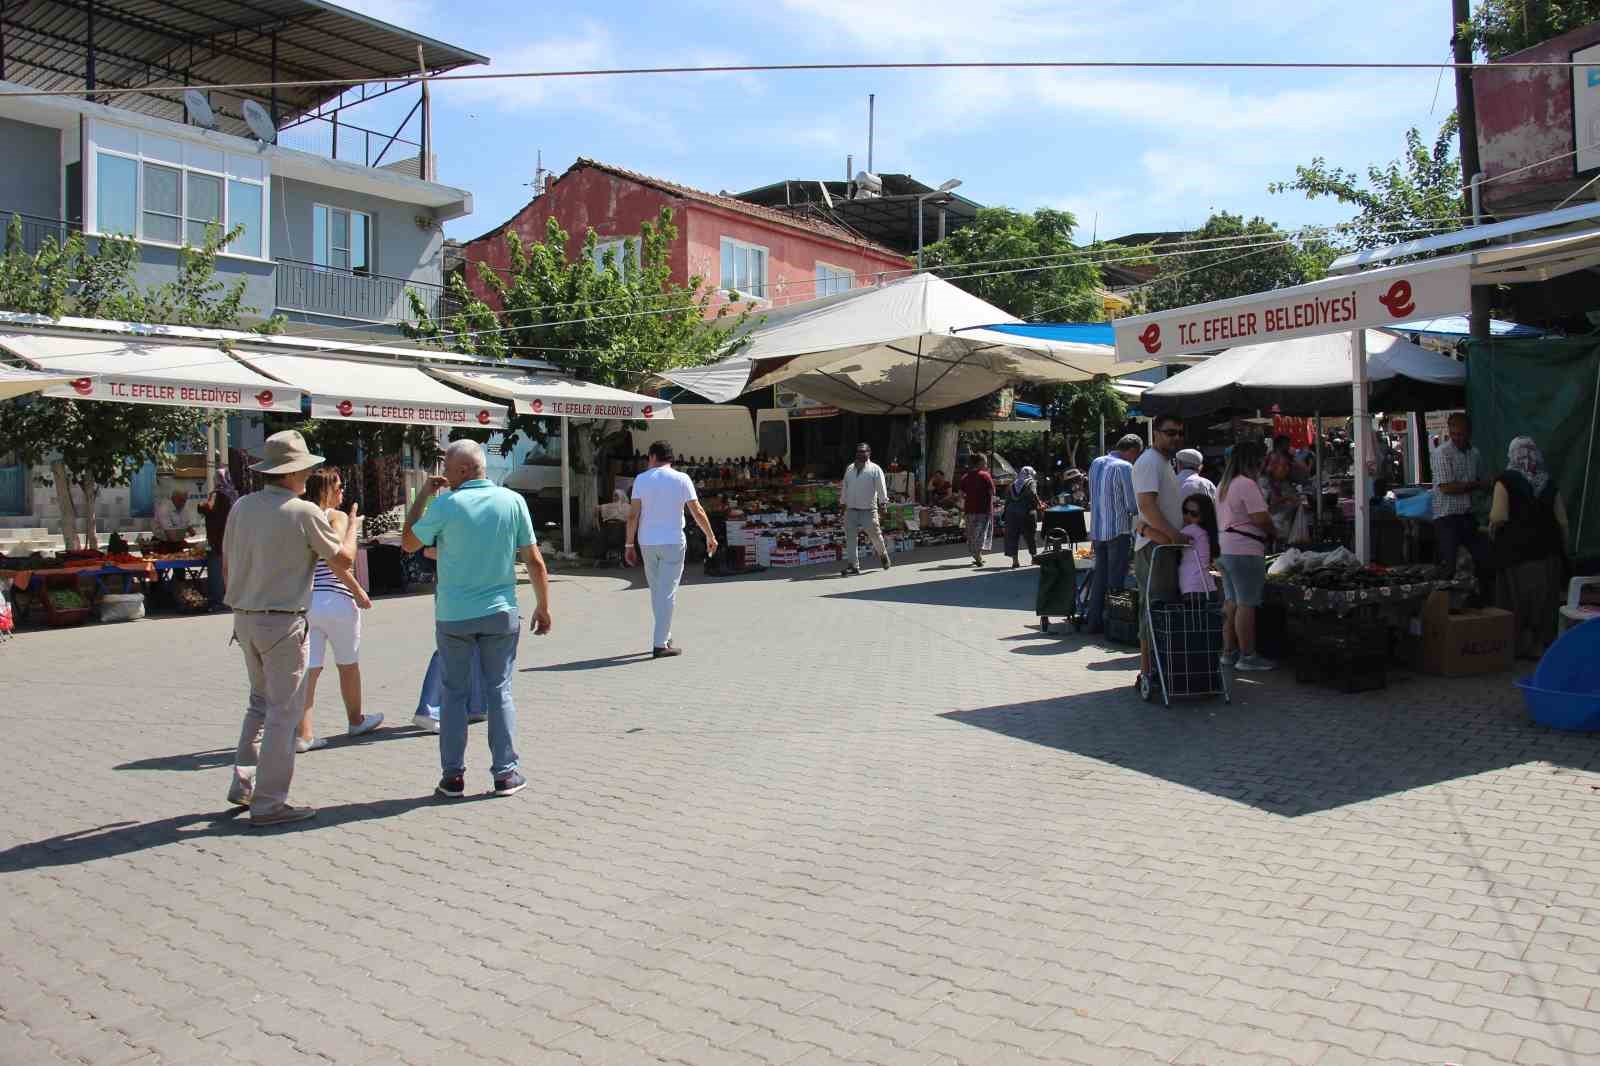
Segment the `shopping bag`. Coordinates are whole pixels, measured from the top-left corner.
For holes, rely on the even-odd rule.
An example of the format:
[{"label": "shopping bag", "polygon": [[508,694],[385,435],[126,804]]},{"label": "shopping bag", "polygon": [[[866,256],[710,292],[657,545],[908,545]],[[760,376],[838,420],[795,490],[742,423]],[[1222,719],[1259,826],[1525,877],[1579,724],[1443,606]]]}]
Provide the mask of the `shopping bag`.
[{"label": "shopping bag", "polygon": [[1306,544],[1310,542],[1311,536],[1311,526],[1304,507],[1296,511],[1286,539],[1291,544]]},{"label": "shopping bag", "polygon": [[14,619],[8,595],[11,583],[9,579],[0,579],[0,635],[10,634],[14,625]]},{"label": "shopping bag", "polygon": [[1432,492],[1422,492],[1410,496],[1396,499],[1395,504],[1395,512],[1399,518],[1426,521],[1431,521],[1433,517],[1432,498]]}]

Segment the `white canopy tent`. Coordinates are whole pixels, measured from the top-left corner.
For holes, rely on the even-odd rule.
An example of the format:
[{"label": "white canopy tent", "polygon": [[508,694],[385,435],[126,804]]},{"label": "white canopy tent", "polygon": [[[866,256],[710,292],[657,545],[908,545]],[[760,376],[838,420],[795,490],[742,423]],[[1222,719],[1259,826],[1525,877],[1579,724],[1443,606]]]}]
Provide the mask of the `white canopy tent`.
[{"label": "white canopy tent", "polygon": [[[1336,260],[1335,269],[1350,269],[1510,234],[1530,232],[1587,221],[1589,227],[1577,232],[1550,233],[1512,243],[1329,278],[1305,285],[1118,320],[1114,325],[1118,359],[1129,363],[1156,357],[1165,360],[1210,353],[1245,343],[1344,333],[1350,362],[1351,414],[1357,425],[1366,426],[1370,417],[1366,327],[1392,325],[1414,319],[1461,312],[1470,308],[1470,286],[1545,280],[1600,264],[1600,229],[1591,224],[1600,212],[1587,204],[1577,216],[1572,209],[1459,232]],[[1360,491],[1356,503],[1356,555],[1370,562],[1370,500]],[[1355,433],[1357,471],[1365,470],[1370,458],[1370,433]]]},{"label": "white canopy tent", "polygon": [[415,366],[237,348],[234,355],[245,365],[309,393],[311,418],[475,428],[504,428],[507,418],[502,404],[484,401],[447,386]]},{"label": "white canopy tent", "polygon": [[713,402],[723,402],[758,388],[781,383],[820,403],[863,414],[917,414],[958,405],[988,394],[1017,380],[1068,383],[1132,369],[1115,366],[1112,349],[1105,345],[1047,340],[1003,334],[981,327],[1022,321],[932,274],[923,273],[878,287],[858,289],[770,312],[746,334],[746,344],[735,357],[710,366],[669,372],[662,377]]},{"label": "white canopy tent", "polygon": [[0,400],[9,399],[35,392],[39,392],[51,387],[67,384],[73,379],[69,376],[35,371],[0,365]]},{"label": "white canopy tent", "polygon": [[445,382],[512,402],[515,411],[522,415],[560,418],[561,446],[563,552],[571,553],[571,524],[568,510],[571,493],[568,442],[568,420],[572,418],[659,421],[673,419],[671,403],[658,398],[573,379],[530,375],[517,371],[501,372],[490,369],[458,369],[451,367],[433,367],[430,372]]}]

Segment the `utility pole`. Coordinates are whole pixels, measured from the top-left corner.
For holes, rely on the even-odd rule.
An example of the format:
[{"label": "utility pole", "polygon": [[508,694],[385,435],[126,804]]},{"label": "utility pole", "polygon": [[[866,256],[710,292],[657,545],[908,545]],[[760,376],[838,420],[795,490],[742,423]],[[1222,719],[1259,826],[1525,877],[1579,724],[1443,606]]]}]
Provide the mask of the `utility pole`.
[{"label": "utility pole", "polygon": [[[1475,204],[1474,187],[1481,173],[1472,71],[1459,66],[1455,71],[1459,143],[1463,178],[1463,209],[1477,225],[1481,220],[1474,214]],[[1472,39],[1463,29],[1471,20],[1470,0],[1452,0],[1452,38],[1454,61],[1458,64],[1473,63]],[[1470,335],[1473,340],[1487,340],[1490,336],[1490,288],[1483,286],[1472,286],[1471,291]]]}]

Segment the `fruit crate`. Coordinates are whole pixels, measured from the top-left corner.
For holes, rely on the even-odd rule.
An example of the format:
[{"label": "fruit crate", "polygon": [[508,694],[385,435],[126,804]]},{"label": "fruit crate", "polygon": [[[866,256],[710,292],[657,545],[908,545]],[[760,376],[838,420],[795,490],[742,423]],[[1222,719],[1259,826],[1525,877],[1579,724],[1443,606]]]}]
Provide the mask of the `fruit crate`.
[{"label": "fruit crate", "polygon": [[[37,590],[36,604],[43,609],[43,619],[46,625],[56,627],[74,626],[82,624],[92,616],[93,607],[88,596],[79,589],[78,574],[59,574],[46,578],[44,587]],[[51,594],[69,591],[77,598],[75,603],[58,605],[56,596]]]}]

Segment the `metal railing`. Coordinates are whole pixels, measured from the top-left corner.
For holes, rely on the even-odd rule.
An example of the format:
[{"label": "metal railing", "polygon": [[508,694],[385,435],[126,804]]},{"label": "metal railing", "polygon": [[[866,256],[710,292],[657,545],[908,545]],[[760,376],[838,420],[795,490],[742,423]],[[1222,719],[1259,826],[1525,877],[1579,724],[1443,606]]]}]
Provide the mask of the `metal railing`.
[{"label": "metal railing", "polygon": [[277,310],[298,312],[377,323],[392,323],[416,320],[408,294],[415,293],[430,316],[436,319],[453,313],[454,308],[444,286],[320,265],[289,259],[278,259],[276,267]]},{"label": "metal railing", "polygon": [[21,250],[30,255],[36,254],[48,239],[53,239],[58,247],[64,245],[71,235],[82,232],[82,223],[10,211],[0,212],[0,224],[9,239],[10,225],[15,217],[21,224]]}]

